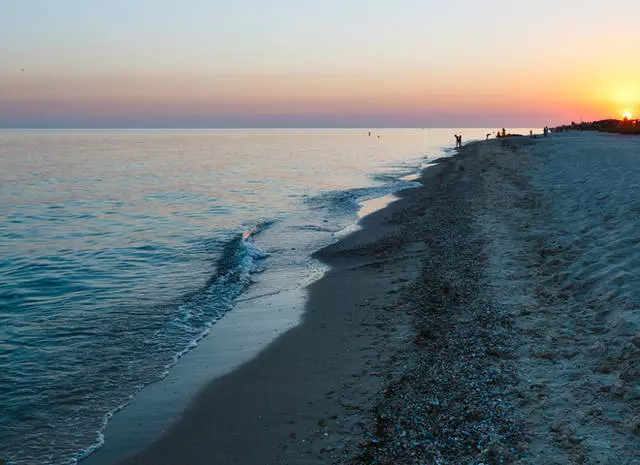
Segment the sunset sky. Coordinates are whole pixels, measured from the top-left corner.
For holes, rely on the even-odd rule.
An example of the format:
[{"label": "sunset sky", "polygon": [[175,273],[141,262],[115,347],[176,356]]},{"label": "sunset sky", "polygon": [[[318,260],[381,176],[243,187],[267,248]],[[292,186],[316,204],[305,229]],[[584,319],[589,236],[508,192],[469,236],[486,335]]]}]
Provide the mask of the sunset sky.
[{"label": "sunset sky", "polygon": [[624,111],[640,115],[640,1],[619,0],[614,3],[589,0],[492,1],[462,0],[320,0],[1,0],[0,5],[0,127],[447,127],[534,126],[621,116]]}]

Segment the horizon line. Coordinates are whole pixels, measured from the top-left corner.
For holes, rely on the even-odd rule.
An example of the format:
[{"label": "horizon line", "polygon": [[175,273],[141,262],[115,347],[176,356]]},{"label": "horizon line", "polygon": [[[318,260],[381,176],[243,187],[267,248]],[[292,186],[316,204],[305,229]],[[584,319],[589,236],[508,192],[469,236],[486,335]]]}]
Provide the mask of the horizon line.
[{"label": "horizon line", "polygon": [[[279,127],[271,126],[237,126],[222,127],[178,126],[174,127],[148,126],[133,126],[125,127],[115,126],[83,127],[59,126],[61,127],[44,127],[40,126],[26,127],[12,127],[0,126],[0,130],[7,131],[38,130],[186,130],[247,130],[254,129],[258,130],[309,129],[392,129],[453,129],[487,129],[499,126],[484,126],[480,125],[478,126],[283,126]],[[536,128],[539,126],[508,126],[515,129]]]}]

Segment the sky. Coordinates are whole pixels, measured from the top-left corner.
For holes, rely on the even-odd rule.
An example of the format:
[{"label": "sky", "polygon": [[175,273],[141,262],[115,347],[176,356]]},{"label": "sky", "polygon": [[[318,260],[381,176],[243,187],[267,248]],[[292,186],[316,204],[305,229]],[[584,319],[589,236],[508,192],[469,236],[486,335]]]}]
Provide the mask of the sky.
[{"label": "sky", "polygon": [[0,127],[520,127],[532,127],[621,116],[625,110],[640,116],[640,1],[618,0],[614,4],[590,0],[482,0],[321,0],[0,0]]}]

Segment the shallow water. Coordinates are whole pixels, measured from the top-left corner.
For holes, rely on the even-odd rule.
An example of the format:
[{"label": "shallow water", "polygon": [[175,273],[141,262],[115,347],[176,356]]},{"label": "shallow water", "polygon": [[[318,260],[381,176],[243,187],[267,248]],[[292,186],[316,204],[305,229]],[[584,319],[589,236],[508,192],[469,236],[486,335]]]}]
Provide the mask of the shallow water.
[{"label": "shallow water", "polygon": [[[278,269],[281,283],[273,287],[302,286],[319,273],[309,254],[355,222],[360,204],[412,185],[410,175],[425,163],[424,157],[437,158],[455,130],[381,130],[369,137],[366,130],[50,131],[0,131],[0,333],[0,457],[17,464],[72,463],[99,445],[106,420],[146,385],[157,380],[223,316],[252,282],[251,274]],[[482,137],[488,130],[466,130],[467,137]]]}]

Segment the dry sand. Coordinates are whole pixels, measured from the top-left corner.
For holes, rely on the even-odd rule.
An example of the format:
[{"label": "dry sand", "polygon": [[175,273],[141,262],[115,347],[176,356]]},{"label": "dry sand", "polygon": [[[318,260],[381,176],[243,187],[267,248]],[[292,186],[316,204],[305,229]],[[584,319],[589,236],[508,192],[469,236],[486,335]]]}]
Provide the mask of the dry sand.
[{"label": "dry sand", "polygon": [[304,323],[280,337],[257,358],[202,390],[177,424],[145,452],[124,462],[130,464],[312,464],[316,463],[405,464],[640,464],[640,319],[638,309],[640,290],[640,170],[632,165],[640,151],[640,139],[587,134],[546,139],[516,138],[472,144],[424,171],[423,187],[399,193],[400,200],[364,219],[363,229],[317,254],[332,270],[310,287]]}]

